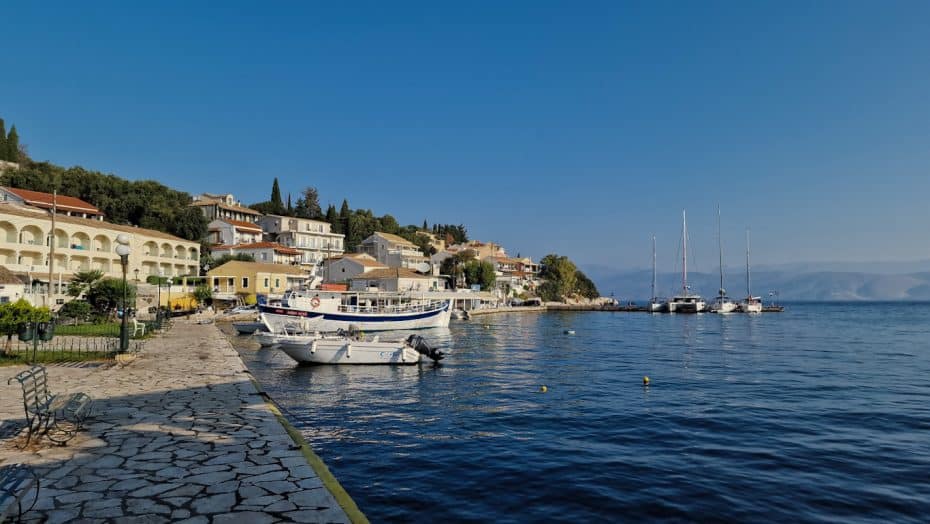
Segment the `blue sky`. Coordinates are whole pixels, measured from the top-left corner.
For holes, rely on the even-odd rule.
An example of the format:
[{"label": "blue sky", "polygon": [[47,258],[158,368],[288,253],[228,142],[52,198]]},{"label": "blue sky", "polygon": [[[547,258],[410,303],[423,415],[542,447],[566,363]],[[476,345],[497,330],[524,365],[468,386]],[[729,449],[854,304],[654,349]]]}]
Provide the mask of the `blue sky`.
[{"label": "blue sky", "polygon": [[286,192],[316,185],[323,201],[392,214],[402,223],[465,223],[473,237],[503,243],[511,252],[538,257],[554,251],[585,264],[644,267],[651,259],[651,234],[658,235],[660,269],[674,270],[682,209],[687,209],[697,270],[715,269],[715,209],[722,205],[728,263],[740,264],[745,227],[753,228],[753,257],[761,263],[838,260],[898,260],[930,258],[927,227],[930,222],[930,2],[512,2],[228,3],[220,7],[180,3],[22,3],[4,6],[4,53],[0,53],[0,116],[17,126],[33,158],[106,171],[131,179],[154,179],[187,192],[233,192],[246,203],[267,199],[275,175]]}]

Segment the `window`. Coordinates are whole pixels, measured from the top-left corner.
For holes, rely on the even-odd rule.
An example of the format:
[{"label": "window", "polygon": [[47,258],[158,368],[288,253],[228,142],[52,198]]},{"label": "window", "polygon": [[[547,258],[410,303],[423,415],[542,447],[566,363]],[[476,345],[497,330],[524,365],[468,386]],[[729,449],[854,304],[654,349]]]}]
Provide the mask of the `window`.
[{"label": "window", "polygon": [[262,254],[262,260],[267,260],[268,256],[268,254],[264,252]]},{"label": "window", "polygon": [[275,281],[275,288],[279,288],[280,286],[280,279],[276,278]]},{"label": "window", "polygon": [[234,278],[231,277],[227,279],[227,287],[230,288],[234,288],[235,285]]},{"label": "window", "polygon": [[264,281],[264,287],[267,288],[268,288],[269,284],[269,278],[265,278]]},{"label": "window", "polygon": [[249,281],[248,277],[242,277],[242,286],[240,286],[244,289],[248,289],[249,285]]}]

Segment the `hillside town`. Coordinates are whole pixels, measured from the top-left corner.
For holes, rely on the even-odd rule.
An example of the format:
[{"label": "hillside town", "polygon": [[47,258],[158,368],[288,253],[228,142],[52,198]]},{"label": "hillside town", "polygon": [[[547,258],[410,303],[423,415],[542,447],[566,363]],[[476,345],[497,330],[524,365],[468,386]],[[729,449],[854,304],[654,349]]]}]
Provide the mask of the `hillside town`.
[{"label": "hillside town", "polygon": [[[0,304],[25,299],[33,305],[58,309],[71,298],[69,285],[80,272],[97,271],[107,278],[122,278],[124,269],[117,251],[119,235],[128,236],[127,278],[136,286],[138,311],[154,305],[177,309],[193,303],[188,299],[198,285],[209,288],[212,300],[226,306],[279,300],[288,289],[305,288],[338,291],[440,293],[464,309],[495,307],[534,297],[541,280],[541,265],[528,257],[511,257],[501,244],[473,240],[452,244],[427,230],[417,232],[431,248],[428,255],[416,243],[395,234],[378,231],[361,241],[355,252],[346,252],[345,234],[335,233],[327,221],[263,213],[245,206],[232,194],[204,194],[193,197],[189,206],[201,211],[208,222],[206,239],[200,243],[152,229],[111,223],[98,207],[79,198],[11,187],[0,187],[0,257],[6,270],[0,288]],[[462,271],[455,266],[470,261],[486,262],[493,268],[493,276],[483,284],[467,285]],[[0,169],[16,169],[16,164],[6,162]],[[453,272],[444,273],[442,268],[452,266]],[[212,268],[209,261],[221,262]]]}]

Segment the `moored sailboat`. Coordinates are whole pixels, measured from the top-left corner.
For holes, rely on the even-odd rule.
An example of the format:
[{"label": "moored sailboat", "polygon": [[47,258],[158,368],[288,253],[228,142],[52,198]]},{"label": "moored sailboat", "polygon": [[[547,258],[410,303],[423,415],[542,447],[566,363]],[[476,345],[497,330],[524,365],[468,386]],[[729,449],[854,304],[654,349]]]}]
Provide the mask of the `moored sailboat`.
[{"label": "moored sailboat", "polygon": [[720,208],[718,205],[718,215],[717,219],[718,233],[719,267],[720,281],[718,295],[714,303],[710,306],[710,311],[721,314],[725,314],[733,312],[738,309],[738,304],[728,298],[724,286],[723,268],[722,245],[722,240],[720,222]]},{"label": "moored sailboat", "polygon": [[740,310],[747,313],[761,313],[763,308],[761,297],[752,295],[751,290],[750,250],[750,231],[747,227],[746,234],[746,277],[747,297],[740,303]]},{"label": "moored sailboat", "polygon": [[683,209],[682,246],[682,293],[673,297],[668,304],[668,311],[672,313],[698,313],[704,311],[706,304],[703,298],[699,295],[691,293],[690,287],[687,281],[687,231],[686,214]]},{"label": "moored sailboat", "polygon": [[646,311],[654,313],[663,311],[666,307],[666,304],[661,301],[656,295],[657,274],[656,265],[656,238],[653,234],[653,259],[651,293],[652,297],[646,306]]}]

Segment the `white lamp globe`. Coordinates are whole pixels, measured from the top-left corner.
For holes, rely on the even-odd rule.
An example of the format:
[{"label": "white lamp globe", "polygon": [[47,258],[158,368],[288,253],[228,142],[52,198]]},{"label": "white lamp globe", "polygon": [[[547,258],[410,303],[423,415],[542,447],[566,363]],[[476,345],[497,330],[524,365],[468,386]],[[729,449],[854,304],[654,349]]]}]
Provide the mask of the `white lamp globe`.
[{"label": "white lamp globe", "polygon": [[131,250],[128,246],[124,244],[121,244],[117,246],[115,250],[118,255],[122,257],[124,256],[128,256],[129,255]]},{"label": "white lamp globe", "polygon": [[128,234],[124,233],[119,233],[116,238],[116,242],[123,245],[128,245],[130,242],[130,238]]}]

